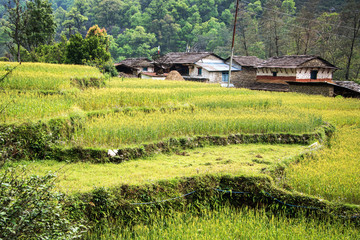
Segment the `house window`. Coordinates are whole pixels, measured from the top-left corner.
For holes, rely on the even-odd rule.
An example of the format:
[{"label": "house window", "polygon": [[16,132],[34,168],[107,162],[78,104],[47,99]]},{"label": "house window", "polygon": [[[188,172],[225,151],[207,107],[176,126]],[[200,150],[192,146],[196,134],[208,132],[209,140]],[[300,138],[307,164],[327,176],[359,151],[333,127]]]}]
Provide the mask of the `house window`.
[{"label": "house window", "polygon": [[229,76],[228,72],[223,72],[222,75],[222,82],[228,82],[229,80]]},{"label": "house window", "polygon": [[143,71],[147,72],[148,71],[148,67],[143,67]]},{"label": "house window", "polygon": [[313,80],[316,80],[317,78],[318,71],[317,70],[313,70],[312,72],[311,70],[311,76],[309,77]]},{"label": "house window", "polygon": [[198,76],[201,76],[202,74],[202,68],[198,68]]},{"label": "house window", "polygon": [[277,72],[272,72],[273,76],[273,77],[277,77]]}]

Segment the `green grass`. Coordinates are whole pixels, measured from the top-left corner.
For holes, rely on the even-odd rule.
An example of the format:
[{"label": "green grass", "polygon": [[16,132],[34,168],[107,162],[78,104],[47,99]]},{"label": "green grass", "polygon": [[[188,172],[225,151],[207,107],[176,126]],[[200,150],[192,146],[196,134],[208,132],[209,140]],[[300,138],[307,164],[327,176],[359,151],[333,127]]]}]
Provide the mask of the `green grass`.
[{"label": "green grass", "polygon": [[312,156],[306,158],[299,163],[291,165],[286,171],[286,182],[296,190],[305,193],[332,201],[346,203],[360,204],[360,160],[359,156],[360,150],[360,130],[359,126],[347,126],[339,129],[335,137],[331,142],[331,148],[326,148]]},{"label": "green grass", "polygon": [[67,164],[55,161],[48,160],[33,162],[21,162],[20,165],[28,165],[31,174],[42,175],[50,171],[54,172],[58,171],[59,178],[58,185],[59,190],[70,193],[77,192],[86,192],[91,190],[96,186],[112,187],[124,184],[133,185],[140,185],[154,182],[165,179],[170,179],[178,177],[194,176],[201,174],[223,174],[246,175],[251,176],[255,174],[261,174],[263,169],[280,162],[287,158],[295,156],[306,150],[306,147],[298,145],[277,145],[245,144],[243,145],[232,145],[224,147],[209,147],[190,150],[170,155],[161,154],[144,159],[130,161],[117,164],[92,164],[83,162]]},{"label": "green grass", "polygon": [[74,134],[71,145],[113,148],[117,148],[127,145],[158,141],[170,137],[177,137],[203,135],[226,135],[234,133],[307,133],[312,132],[323,123],[322,118],[311,115],[290,111],[278,111],[274,110],[260,111],[252,109],[224,109],[219,108],[212,110],[185,110],[165,113],[159,112],[149,113],[133,112],[130,114],[118,113],[110,114],[91,119],[84,124],[81,129]]},{"label": "green grass", "polygon": [[201,216],[185,213],[180,213],[174,212],[171,217],[158,216],[152,219],[150,223],[146,224],[139,224],[131,227],[122,225],[120,221],[111,223],[101,228],[96,228],[89,233],[85,239],[156,239],[260,239],[288,240],[303,239],[358,239],[360,233],[359,229],[351,224],[338,221],[324,220],[316,220],[301,216],[297,218],[289,218],[279,215],[275,216],[262,210],[241,209],[237,209],[229,207],[223,207],[218,210],[210,211],[204,210]]},{"label": "green grass", "polygon": [[102,76],[98,69],[92,67],[71,65],[64,65],[40,63],[22,63],[20,66],[18,63],[10,62],[0,62],[0,77],[5,74],[7,69],[17,67],[4,81],[0,83],[0,88],[22,90],[54,90],[58,91],[72,88],[70,81],[71,79],[76,77],[83,78],[88,78],[92,77],[97,78],[101,78]]}]

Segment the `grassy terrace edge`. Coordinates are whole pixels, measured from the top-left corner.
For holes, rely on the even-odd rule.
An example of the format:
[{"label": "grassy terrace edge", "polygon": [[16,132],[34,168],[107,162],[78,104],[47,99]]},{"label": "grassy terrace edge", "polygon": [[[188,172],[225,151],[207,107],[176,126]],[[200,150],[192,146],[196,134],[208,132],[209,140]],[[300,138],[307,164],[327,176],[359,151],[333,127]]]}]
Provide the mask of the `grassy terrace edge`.
[{"label": "grassy terrace edge", "polygon": [[96,188],[92,191],[87,193],[81,193],[71,196],[67,205],[67,209],[80,218],[95,222],[105,219],[120,219],[125,224],[135,224],[149,219],[158,212],[165,216],[174,211],[200,211],[227,204],[236,207],[246,206],[256,208],[263,208],[274,213],[284,213],[290,217],[295,216],[300,213],[305,213],[309,217],[342,219],[360,225],[360,206],[348,204],[335,203],[299,193],[286,191],[275,186],[271,177],[266,175],[249,177],[250,176],[212,175],[178,178],[139,186],[131,185],[126,185],[110,188]]},{"label": "grassy terrace edge", "polygon": [[[298,134],[284,133],[233,134],[222,136],[216,135],[185,137],[171,138],[152,143],[142,144],[138,146],[112,150],[96,148],[89,148],[77,146],[69,148],[63,147],[58,144],[65,138],[70,138],[76,128],[80,128],[85,117],[75,115],[75,116],[53,119],[46,121],[31,122],[19,124],[0,125],[0,130],[4,148],[7,149],[5,157],[9,157],[13,159],[52,159],[60,161],[68,161],[72,162],[81,161],[85,161],[95,163],[119,163],[125,161],[153,155],[157,153],[165,153],[192,148],[208,146],[223,146],[231,144],[256,143],[287,144],[310,144],[315,141],[323,142],[334,133],[335,127],[328,124],[324,124],[311,133]],[[87,117],[107,113],[102,111],[88,113]],[[140,109],[143,111],[148,111],[148,109]]]},{"label": "grassy terrace edge", "polygon": [[231,134],[227,136],[221,136],[213,135],[189,137],[171,138],[154,143],[143,144],[136,147],[130,147],[110,150],[113,155],[111,156],[108,149],[83,148],[75,147],[66,149],[62,148],[54,148],[53,154],[53,158],[59,161],[75,161],[87,159],[87,161],[95,163],[120,163],[124,161],[136,159],[151,156],[157,153],[164,153],[175,152],[181,150],[190,149],[207,146],[224,146],[232,144],[260,143],[281,144],[310,144],[314,141],[318,141],[323,142],[334,133],[335,129],[332,125],[323,125],[312,133],[302,134],[276,133],[276,134],[269,133],[257,134]]}]

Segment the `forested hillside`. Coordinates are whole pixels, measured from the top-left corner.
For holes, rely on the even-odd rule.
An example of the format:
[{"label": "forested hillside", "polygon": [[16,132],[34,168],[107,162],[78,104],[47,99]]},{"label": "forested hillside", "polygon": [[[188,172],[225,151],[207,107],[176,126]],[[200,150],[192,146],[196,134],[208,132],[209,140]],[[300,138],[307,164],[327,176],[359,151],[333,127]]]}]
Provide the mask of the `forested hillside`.
[{"label": "forested hillside", "polygon": [[[162,54],[172,51],[212,51],[223,57],[229,57],[236,0],[230,0],[68,0],[64,1],[56,0],[51,0],[54,20],[56,24],[56,33],[52,36],[55,42],[63,41],[64,45],[69,38],[79,32],[84,38],[89,28],[96,24],[106,29],[109,44],[105,49],[111,53],[112,59],[116,62],[129,57],[156,57],[159,45]],[[235,49],[235,55],[254,55],[264,59],[273,56],[296,54],[315,54],[323,57],[340,68],[336,73],[336,78],[345,79],[359,79],[360,63],[360,2],[356,0],[317,0],[313,1],[299,0],[240,0]],[[11,49],[14,56],[15,51],[14,44],[8,44],[14,41],[4,33],[7,24],[3,24],[0,33],[0,57]],[[50,57],[42,57],[44,50],[38,51],[34,48],[30,51],[38,52],[30,57],[30,61],[55,61]],[[8,19],[6,4],[0,8],[3,23]],[[16,1],[25,2],[20,0],[11,0],[13,7]],[[33,0],[33,2],[45,2],[48,0]],[[24,61],[29,60],[25,55]],[[9,1],[1,0],[5,3]]]}]

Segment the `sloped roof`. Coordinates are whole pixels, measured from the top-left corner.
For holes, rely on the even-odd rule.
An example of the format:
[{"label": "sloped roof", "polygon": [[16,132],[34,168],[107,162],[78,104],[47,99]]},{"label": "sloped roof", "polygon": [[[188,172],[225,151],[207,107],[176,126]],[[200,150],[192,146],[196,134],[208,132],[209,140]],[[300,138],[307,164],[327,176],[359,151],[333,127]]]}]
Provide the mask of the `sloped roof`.
[{"label": "sloped roof", "polygon": [[[197,63],[196,65],[201,67],[209,72],[220,72],[229,71],[229,65],[228,65],[224,63],[216,63],[206,62],[204,63]],[[236,67],[232,66],[231,71],[239,71],[242,70]]]},{"label": "sloped roof", "polygon": [[196,53],[188,52],[171,52],[161,57],[157,60],[156,61],[157,63],[166,64],[192,64],[210,55],[212,55],[219,58],[219,59],[223,59],[222,58],[213,53],[207,52],[200,52]]},{"label": "sloped roof", "polygon": [[115,64],[115,66],[118,66],[123,65],[129,67],[151,67],[153,65],[151,61],[152,60],[150,60],[146,58],[129,58]]},{"label": "sloped roof", "polygon": [[[258,68],[298,68],[302,65],[312,60],[317,59],[321,61],[326,65],[327,65],[325,68],[337,69],[337,67],[333,65],[319,56],[309,55],[288,55],[290,56],[273,57],[268,59],[264,61],[260,64],[259,63]],[[320,66],[312,66],[314,67],[318,67]],[[321,67],[324,68],[322,65]]]},{"label": "sloped roof", "polygon": [[[255,56],[234,56],[233,59],[234,62],[241,66],[246,67],[256,67],[265,61],[261,59],[260,59]],[[231,59],[229,58],[225,60],[227,61]]]},{"label": "sloped roof", "polygon": [[357,83],[353,81],[333,81],[339,86],[344,87],[349,89],[360,93],[360,84]]}]

